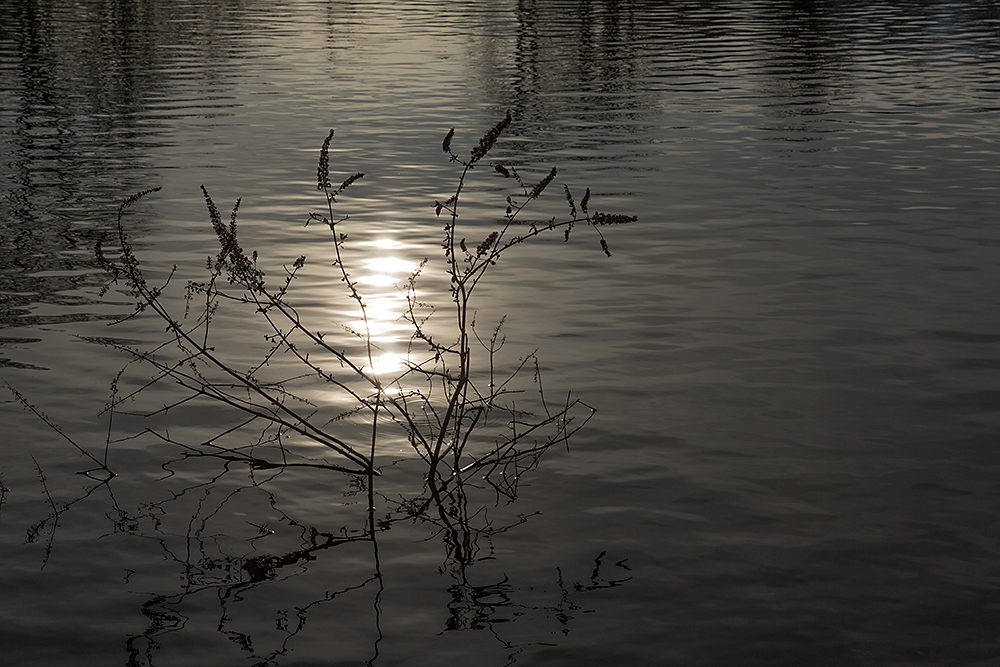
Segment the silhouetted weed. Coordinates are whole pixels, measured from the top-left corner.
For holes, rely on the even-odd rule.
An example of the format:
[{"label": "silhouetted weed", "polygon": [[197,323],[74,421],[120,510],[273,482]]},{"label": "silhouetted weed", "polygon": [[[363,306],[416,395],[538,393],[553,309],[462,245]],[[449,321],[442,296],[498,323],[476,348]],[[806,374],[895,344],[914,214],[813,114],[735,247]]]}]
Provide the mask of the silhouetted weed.
[{"label": "silhouetted weed", "polygon": [[[482,337],[476,327],[473,297],[478,285],[507,251],[535,237],[560,230],[565,241],[578,224],[593,229],[605,254],[611,255],[601,227],[634,222],[635,216],[589,212],[590,188],[578,203],[567,185],[562,186],[569,216],[543,222],[522,220],[529,204],[539,199],[558,175],[554,167],[529,188],[513,165],[493,162],[489,174],[514,185],[501,204],[503,216],[474,216],[465,210],[464,192],[471,177],[513,122],[509,113],[482,136],[464,159],[454,149],[455,129],[446,133],[441,150],[459,167],[454,192],[434,203],[434,215],[444,223],[441,243],[453,317],[443,338],[428,327],[435,308],[417,295],[425,258],[401,286],[406,296],[405,318],[412,329],[405,369],[388,377],[373,370],[379,349],[368,327],[368,305],[344,258],[346,217],[335,216],[336,199],[365,175],[358,171],[334,186],[328,159],[333,130],[323,140],[317,166],[317,188],[325,194],[324,210],[309,214],[305,224],[321,224],[329,231],[339,283],[360,314],[362,325],[313,321],[295,305],[294,282],[308,261],[301,255],[270,277],[240,242],[238,199],[226,219],[205,187],[202,192],[218,248],[206,261],[206,277],[183,286],[183,314],[165,297],[173,272],[157,287],[150,284],[126,231],[126,215],[132,205],[160,188],[139,192],[122,202],[116,219],[117,247],[109,253],[102,238],[95,246],[95,257],[112,279],[102,293],[115,284],[134,299],[134,310],[125,319],[153,314],[165,327],[168,339],[146,350],[112,338],[92,339],[120,350],[153,372],[128,391],[124,368],[114,378],[106,411],[111,419],[125,404],[161,385],[181,391],[167,404],[137,414],[145,418],[161,416],[192,401],[212,403],[235,418],[192,443],[164,428],[141,431],[181,452],[161,466],[172,476],[174,464],[199,458],[219,462],[223,470],[208,482],[194,482],[173,500],[196,488],[208,488],[231,469],[246,469],[256,487],[286,470],[301,467],[352,474],[352,494],[368,494],[366,530],[324,532],[284,519],[305,532],[301,546],[290,551],[194,560],[189,551],[183,562],[190,583],[179,595],[153,598],[143,608],[151,627],[127,642],[130,659],[137,660],[140,644],[179,626],[172,605],[199,588],[218,590],[220,601],[251,586],[261,585],[339,545],[370,541],[375,574],[356,585],[325,596],[316,605],[351,589],[382,584],[376,536],[397,521],[425,521],[445,541],[447,567],[455,579],[447,629],[491,627],[490,616],[503,608],[515,616],[526,610],[509,599],[514,589],[506,580],[473,587],[464,569],[481,557],[480,537],[486,542],[510,526],[494,525],[482,507],[470,511],[467,493],[488,483],[498,499],[514,499],[519,483],[552,445],[565,442],[592,417],[595,409],[569,394],[557,404],[546,398],[537,356],[531,352],[502,373],[498,359],[506,343],[503,317]],[[425,464],[423,485],[415,495],[389,498],[375,489],[385,428],[395,427]],[[262,332],[266,344],[253,364],[213,327],[222,309],[240,309]],[[87,452],[11,386],[14,396],[97,466],[86,473],[106,486],[114,475],[109,464],[110,431],[102,458]],[[136,517],[119,509],[114,530],[134,533],[147,520],[159,537],[162,507],[154,503]],[[60,516],[72,503],[58,506],[49,494],[39,467],[39,479],[50,503],[50,517],[28,528],[26,540],[38,540],[47,525],[53,533]],[[546,610],[565,624],[573,608],[559,573],[560,601]],[[615,586],[626,580],[600,578],[601,553],[589,584],[573,584],[576,591]],[[345,405],[331,417],[312,396],[320,390],[337,395],[325,402]],[[298,446],[301,441],[320,446],[333,457],[328,460]],[[228,638],[250,651],[250,635],[231,631]],[[288,640],[303,628],[304,616],[297,627],[287,626]],[[284,644],[260,664],[268,664],[286,650]],[[376,499],[386,512],[376,517]],[[275,379],[273,366],[288,374]],[[0,483],[0,506],[7,490]]]},{"label": "silhouetted weed", "polygon": [[[535,237],[561,229],[566,241],[576,224],[593,228],[605,253],[611,255],[600,227],[634,222],[635,216],[588,212],[591,195],[589,187],[578,205],[567,185],[562,187],[570,215],[542,223],[520,221],[528,204],[538,199],[557,176],[555,167],[529,189],[513,166],[492,163],[492,172],[515,181],[517,190],[506,196],[504,214],[483,237],[482,226],[461,220],[469,232],[460,236],[459,212],[468,180],[513,121],[509,113],[481,137],[466,160],[453,150],[455,129],[448,131],[441,148],[460,168],[453,194],[433,204],[436,216],[445,218],[442,245],[454,316],[450,341],[433,336],[426,326],[433,309],[417,297],[418,278],[427,259],[403,286],[408,303],[405,318],[411,326],[410,354],[401,373],[386,378],[372,369],[379,351],[368,328],[368,306],[341,253],[347,238],[340,228],[349,218],[334,215],[335,199],[365,175],[355,172],[335,187],[330,177],[329,151],[333,130],[323,140],[317,167],[317,188],[325,194],[324,211],[309,214],[306,224],[320,223],[330,231],[340,281],[361,314],[362,328],[340,325],[347,338],[328,335],[331,323],[310,323],[293,303],[293,282],[308,260],[302,255],[283,268],[284,276],[273,285],[258,264],[258,253],[244,250],[239,236],[237,199],[226,221],[206,188],[202,189],[209,220],[218,242],[218,252],[207,260],[207,279],[185,284],[183,315],[175,315],[164,295],[174,272],[159,286],[150,285],[126,232],[125,215],[131,205],[160,188],[138,192],[123,202],[117,213],[117,258],[108,257],[102,238],[95,246],[96,260],[136,303],[128,318],[151,312],[164,323],[170,339],[148,351],[107,340],[108,344],[132,356],[132,362],[153,368],[153,377],[129,393],[119,394],[121,372],[115,378],[107,410],[112,416],[120,405],[165,382],[188,392],[175,402],[143,414],[157,416],[190,401],[208,401],[242,417],[213,436],[192,445],[150,428],[160,441],[181,447],[187,456],[206,456],[245,464],[251,472],[303,466],[374,476],[382,429],[393,423],[427,465],[425,498],[418,509],[421,513],[433,505],[450,531],[461,518],[444,510],[465,496],[461,486],[472,478],[484,478],[501,497],[513,498],[520,478],[552,444],[565,442],[594,414],[594,409],[571,395],[556,406],[546,400],[535,354],[526,355],[505,377],[497,374],[496,358],[505,341],[502,318],[487,342],[476,333],[471,302],[477,286],[506,251]],[[212,335],[212,323],[222,307],[245,307],[262,325],[267,346],[259,362],[248,366],[227,361],[227,341]],[[337,393],[351,405],[337,415],[323,417],[301,389],[309,383]],[[332,461],[296,456],[289,448],[290,437],[318,444],[337,457]],[[280,380],[264,374],[278,357],[296,362],[301,370]],[[220,443],[250,427],[259,435],[251,444],[228,447]],[[534,400],[513,383],[525,368],[533,369]],[[356,426],[361,416],[368,432],[360,441],[339,427],[348,419]],[[70,440],[110,478],[106,450],[101,461]],[[361,340],[364,352],[351,351],[351,340]],[[22,403],[46,419],[15,391]],[[473,233],[482,241],[465,242]],[[257,572],[267,573],[264,561]]]},{"label": "silhouetted weed", "polygon": [[[310,214],[308,222],[321,223],[330,230],[341,280],[366,324],[363,332],[343,327],[365,342],[364,359],[357,359],[302,318],[288,297],[292,281],[307,259],[297,258],[278,287],[268,285],[256,253],[246,254],[239,240],[237,221],[240,200],[233,206],[227,224],[205,187],[202,192],[220,250],[210,260],[208,281],[188,283],[185,291],[188,310],[195,296],[204,296],[206,306],[197,318],[175,318],[160,298],[165,286],[150,288],[128,239],[122,215],[131,204],[156,190],[137,193],[121,204],[117,226],[121,252],[116,262],[107,259],[99,242],[96,251],[99,263],[137,299],[136,312],[151,310],[166,323],[180,352],[179,360],[169,362],[130,350],[137,360],[155,367],[161,381],[169,379],[190,391],[194,398],[215,401],[245,414],[249,420],[270,423],[278,434],[293,433],[321,444],[347,460],[347,469],[374,475],[379,428],[389,419],[401,428],[414,449],[428,463],[427,484],[437,493],[474,474],[484,473],[500,494],[513,495],[516,477],[551,444],[564,441],[592,415],[593,409],[572,397],[553,411],[540,395],[543,410],[537,418],[507,402],[513,376],[497,382],[493,364],[500,327],[494,332],[488,356],[490,387],[478,386],[472,346],[470,306],[475,287],[506,250],[544,233],[562,228],[566,241],[573,226],[585,223],[596,231],[602,248],[610,256],[606,239],[597,227],[632,222],[635,216],[587,212],[591,195],[589,187],[578,207],[567,185],[563,188],[570,216],[542,224],[521,224],[520,216],[530,202],[539,198],[557,175],[555,167],[529,189],[514,168],[494,162],[493,170],[505,178],[514,178],[521,192],[508,195],[502,225],[492,230],[471,251],[465,237],[458,237],[459,209],[470,173],[488,154],[513,120],[509,113],[481,137],[465,160],[453,150],[455,129],[448,131],[441,149],[462,168],[453,195],[435,203],[435,214],[447,216],[442,244],[455,308],[455,339],[440,343],[425,330],[426,317],[417,317],[416,274],[407,284],[408,318],[413,328],[412,341],[421,341],[429,354],[424,360],[411,360],[399,377],[388,380],[369,370],[377,351],[367,330],[367,305],[340,253],[347,237],[337,228],[348,220],[334,216],[335,199],[364,175],[356,172],[334,187],[330,177],[329,148],[335,133],[331,130],[322,143],[317,168],[317,188],[325,194],[325,212]],[[263,382],[256,374],[263,364],[246,371],[224,361],[223,346],[210,343],[209,325],[221,301],[251,305],[268,330],[271,348],[264,356],[292,355],[317,382],[331,385],[357,404],[350,414],[367,413],[370,431],[365,444],[347,442],[329,431],[335,421],[317,425],[310,411],[295,406],[310,404],[281,382]],[[490,422],[493,413],[505,415],[507,434],[466,457],[477,426]],[[335,358],[341,369],[335,373],[321,367],[314,360],[320,353]],[[414,387],[413,376],[422,377],[426,388]],[[223,278],[240,293],[230,293],[219,280]],[[533,357],[527,358],[513,373],[517,374]],[[247,464],[261,465],[246,455]],[[582,417],[571,416],[582,408]]]}]

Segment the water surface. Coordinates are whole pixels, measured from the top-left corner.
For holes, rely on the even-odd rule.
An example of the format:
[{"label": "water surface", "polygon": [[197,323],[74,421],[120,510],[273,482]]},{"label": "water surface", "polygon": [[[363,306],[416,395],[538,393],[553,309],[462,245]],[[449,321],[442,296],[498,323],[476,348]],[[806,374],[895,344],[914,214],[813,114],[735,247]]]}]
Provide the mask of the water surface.
[{"label": "water surface", "polygon": [[[555,165],[560,173],[534,215],[564,214],[563,183],[579,196],[590,186],[595,210],[636,213],[639,223],[607,230],[611,259],[588,228],[523,247],[498,268],[479,296],[477,317],[486,329],[506,314],[506,365],[537,347],[549,395],[573,391],[600,411],[566,450],[550,450],[512,504],[496,507],[488,490],[472,501],[495,531],[482,537],[474,566],[461,569],[433,525],[399,522],[378,538],[381,580],[375,579],[370,542],[347,539],[364,527],[366,497],[348,477],[292,469],[269,481],[192,458],[142,431],[150,422],[121,417],[108,458],[118,475],[107,487],[76,473],[93,466],[67,442],[13,401],[3,404],[1,650],[15,665],[376,664],[900,665],[989,664],[1000,655],[997,517],[1000,239],[1000,12],[993,2],[374,2],[62,3],[3,1],[0,34],[0,373],[90,452],[104,455],[108,387],[127,359],[87,338],[107,337],[148,348],[163,339],[163,325],[144,317],[107,328],[131,306],[121,290],[99,294],[106,281],[91,252],[98,237],[113,230],[117,204],[139,189],[163,187],[137,204],[127,223],[150,275],[162,280],[174,268],[175,304],[187,279],[201,279],[214,243],[199,187],[203,183],[224,210],[241,196],[241,235],[275,277],[301,253],[309,259],[295,292],[305,312],[319,321],[351,321],[322,229],[302,223],[323,201],[314,188],[319,143],[335,127],[330,164],[337,177],[366,173],[337,203],[350,224],[347,249],[381,308],[385,348],[405,351],[396,294],[376,260],[431,261],[421,282],[426,299],[447,303],[434,201],[449,196],[457,173],[440,146],[451,127],[463,152],[510,109],[515,120],[492,154],[534,182]],[[478,243],[504,208],[505,181],[483,169],[470,185],[469,237]],[[420,467],[397,438],[384,449],[383,504],[419,490]],[[210,406],[193,406],[157,419],[157,429],[198,443],[226,417]],[[263,347],[263,328],[234,314],[218,320],[231,360],[249,364]],[[300,556],[273,571],[241,567],[263,554]],[[166,404],[177,395],[166,387],[148,403]],[[310,529],[345,539],[328,545]]]}]

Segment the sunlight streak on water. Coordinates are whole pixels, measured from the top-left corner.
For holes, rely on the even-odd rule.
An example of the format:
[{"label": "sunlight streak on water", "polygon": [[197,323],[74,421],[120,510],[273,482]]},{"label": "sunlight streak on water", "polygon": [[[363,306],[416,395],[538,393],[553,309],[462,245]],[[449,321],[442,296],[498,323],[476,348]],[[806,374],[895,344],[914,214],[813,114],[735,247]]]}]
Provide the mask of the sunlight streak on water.
[{"label": "sunlight streak on water", "polygon": [[406,368],[407,356],[396,353],[383,353],[373,359],[373,365],[364,367],[364,371],[368,373],[373,373],[377,375],[395,375],[402,371]]},{"label": "sunlight streak on water", "polygon": [[364,267],[373,273],[359,277],[359,283],[374,286],[386,286],[397,285],[416,269],[417,265],[412,262],[392,257],[381,257],[367,262]]}]

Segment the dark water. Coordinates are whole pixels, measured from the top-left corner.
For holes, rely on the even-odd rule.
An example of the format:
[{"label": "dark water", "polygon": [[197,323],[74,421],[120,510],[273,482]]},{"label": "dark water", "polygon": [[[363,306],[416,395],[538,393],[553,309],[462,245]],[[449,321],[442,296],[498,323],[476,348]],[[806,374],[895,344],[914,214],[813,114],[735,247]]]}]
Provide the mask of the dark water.
[{"label": "dark water", "polygon": [[[315,156],[332,126],[331,170],[367,173],[338,203],[351,224],[348,248],[365,277],[385,350],[404,353],[399,295],[389,284],[426,256],[425,296],[445,300],[434,200],[448,195],[457,173],[440,148],[451,126],[463,152],[510,108],[515,121],[494,152],[534,181],[554,165],[560,173],[538,217],[564,210],[560,184],[594,191],[594,208],[638,214],[638,224],[608,230],[611,259],[582,228],[568,242],[542,241],[509,256],[480,295],[477,318],[492,323],[505,314],[510,360],[537,347],[551,396],[571,390],[600,411],[566,449],[551,450],[523,481],[517,502],[496,506],[488,489],[469,502],[481,534],[474,564],[459,565],[445,535],[429,523],[398,521],[378,536],[378,574],[365,530],[367,496],[349,476],[293,468],[271,479],[194,457],[142,431],[148,426],[197,444],[229,418],[212,406],[190,405],[154,420],[116,416],[108,457],[118,476],[105,486],[77,472],[93,466],[70,443],[12,400],[0,405],[0,653],[10,665],[464,664],[577,665],[988,665],[1000,663],[1000,381],[1000,9],[995,2],[758,1],[704,2],[52,2],[0,0],[0,374],[88,451],[103,457],[109,422],[98,414],[125,359],[93,336],[152,348],[165,334],[148,316],[107,328],[130,304],[120,290],[100,295],[106,278],[93,259],[93,242],[113,229],[118,203],[141,188],[163,187],[136,206],[129,228],[151,277],[161,281],[173,267],[176,304],[187,279],[201,279],[214,243],[198,185],[204,184],[224,208],[240,196],[243,242],[272,267],[311,257],[296,293],[304,313],[338,322],[353,317],[329,265],[330,242],[303,220],[317,205]],[[380,512],[420,491],[421,464],[390,438],[381,452]],[[266,332],[250,319],[227,314],[218,327],[233,363],[251,364]],[[469,196],[502,214],[498,182],[482,174]],[[180,395],[166,385],[146,395],[146,407],[169,403]],[[136,387],[150,374],[133,368],[122,383]],[[279,567],[260,568],[267,555],[287,557]]]}]

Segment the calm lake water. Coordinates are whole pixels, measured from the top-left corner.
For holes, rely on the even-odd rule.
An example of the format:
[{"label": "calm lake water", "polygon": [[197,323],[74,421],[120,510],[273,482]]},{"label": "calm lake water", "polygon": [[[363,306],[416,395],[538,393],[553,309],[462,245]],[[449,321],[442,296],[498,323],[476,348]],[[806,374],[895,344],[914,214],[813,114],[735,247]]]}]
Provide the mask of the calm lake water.
[{"label": "calm lake water", "polygon": [[[0,395],[0,654],[8,665],[723,665],[996,665],[1000,659],[1000,13],[997,2],[834,0],[421,2],[0,0],[0,375],[82,448],[107,462],[117,474],[108,484],[81,473],[94,464],[7,391]],[[609,259],[590,228],[528,244],[506,255],[476,298],[477,322],[486,333],[506,314],[502,368],[537,348],[547,395],[557,403],[571,390],[599,412],[568,444],[548,451],[509,505],[484,488],[465,509],[480,533],[473,563],[459,563],[447,533],[429,521],[387,521],[375,544],[364,538],[368,496],[356,477],[296,467],[266,478],[240,464],[190,456],[163,437],[198,445],[238,420],[215,405],[191,402],[153,418],[99,415],[127,358],[95,338],[150,349],[166,339],[163,325],[147,313],[109,328],[132,304],[122,284],[108,292],[92,251],[126,196],[159,185],[124,219],[152,284],[174,271],[167,299],[182,310],[184,282],[202,279],[215,243],[199,186],[204,184],[224,211],[239,197],[242,242],[275,280],[299,254],[309,258],[292,298],[320,329],[357,320],[332,263],[332,242],[305,219],[324,202],[315,185],[319,145],[332,127],[331,179],[367,174],[338,199],[347,245],[387,354],[406,354],[399,281],[425,257],[420,298],[441,304],[433,326],[448,327],[448,297],[434,203],[453,192],[459,172],[440,148],[450,127],[463,156],[509,109],[515,119],[492,153],[533,184],[554,165],[559,173],[531,216],[565,215],[564,183],[580,198],[589,186],[594,210],[635,214],[637,224],[605,228]],[[376,512],[382,517],[421,493],[422,465],[399,436],[380,444]],[[266,326],[248,310],[218,315],[215,344],[233,365],[250,367],[266,349]],[[466,222],[476,245],[504,212],[507,181],[482,168],[472,174]],[[184,394],[165,383],[145,392],[133,411],[171,404]],[[137,389],[154,371],[130,365],[119,386]],[[262,434],[248,427],[227,441],[251,444]],[[329,428],[354,438],[347,419]]]}]

